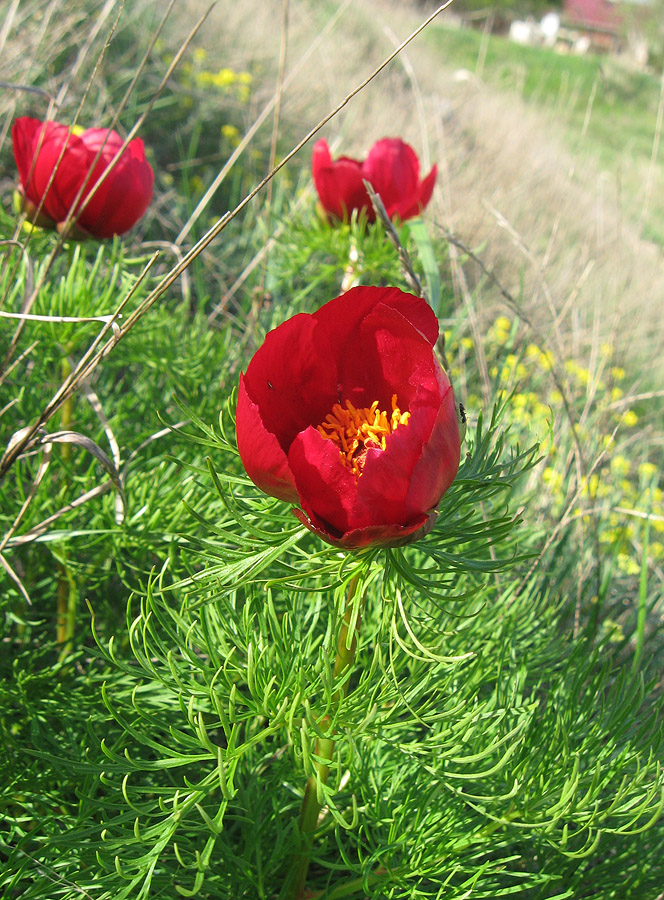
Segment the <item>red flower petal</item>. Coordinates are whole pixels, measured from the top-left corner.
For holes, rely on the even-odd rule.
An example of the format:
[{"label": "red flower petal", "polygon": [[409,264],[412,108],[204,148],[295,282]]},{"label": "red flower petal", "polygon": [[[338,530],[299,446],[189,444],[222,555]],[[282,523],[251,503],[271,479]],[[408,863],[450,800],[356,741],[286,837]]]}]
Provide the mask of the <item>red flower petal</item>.
[{"label": "red flower petal", "polygon": [[40,198],[29,184],[32,162],[34,155],[34,148],[35,138],[43,124],[39,120],[28,117],[20,117],[13,122],[12,129],[12,139],[14,156],[21,184],[26,194],[31,201],[36,204]]},{"label": "red flower petal", "polygon": [[276,437],[265,428],[258,405],[253,402],[247,394],[244,376],[240,376],[236,421],[238,449],[248,475],[260,489],[271,496],[294,503],[298,502],[298,495],[288,463],[287,458]]},{"label": "red flower petal", "polygon": [[323,438],[315,427],[309,427],[295,438],[289,450],[288,460],[300,498],[301,505],[310,518],[318,522],[331,533],[341,535],[353,527],[352,520],[356,506],[357,490],[357,480],[349,468],[341,462],[338,447],[331,441]]},{"label": "red flower petal", "polygon": [[431,199],[435,185],[437,174],[437,167],[435,163],[431,170],[424,180],[420,183],[419,192],[420,196],[419,198],[422,208],[426,207]]},{"label": "red flower petal", "polygon": [[[362,475],[358,480],[358,494],[356,508],[349,524],[349,530],[380,525],[395,525],[406,526],[418,519],[435,504],[416,510],[408,509],[406,504],[411,474],[417,463],[421,449],[421,432],[430,432],[430,421],[427,428],[426,419],[434,418],[421,412],[419,416],[413,416],[407,425],[397,428],[386,440],[386,449],[368,454]],[[417,424],[416,418],[423,420]]]},{"label": "red flower petal", "polygon": [[432,347],[438,339],[439,328],[437,319],[431,308],[423,299],[391,287],[357,286],[326,304],[313,314],[313,318],[320,323],[331,344],[341,349],[360,323],[380,303],[398,312],[423,334]]},{"label": "red flower petal", "polygon": [[391,213],[392,216],[397,217],[404,221],[415,216],[420,215],[429,202],[433,193],[434,188],[437,175],[437,167],[434,165],[432,169],[425,179],[419,184],[416,197],[414,198],[404,198],[401,202],[396,204]]},{"label": "red flower petal", "polygon": [[375,143],[362,167],[363,174],[383,200],[388,216],[394,215],[394,210],[400,205],[416,202],[419,197],[419,161],[413,149],[399,138],[386,138]]},{"label": "red flower petal", "polygon": [[327,542],[344,549],[359,549],[373,545],[388,546],[399,546],[408,543],[429,531],[433,524],[435,518],[434,514],[424,515],[417,521],[407,526],[373,526],[350,531],[340,536],[335,535],[326,530],[323,526],[308,518],[302,510],[293,509],[295,516],[311,531]]},{"label": "red flower petal", "polygon": [[[153,186],[153,172],[145,157],[143,141],[139,138],[131,140],[122,155],[114,164],[109,174],[98,188],[94,187],[113,161],[123,144],[122,138],[115,132],[104,129],[88,129],[81,137],[89,155],[88,169],[102,146],[103,148],[84,191],[84,197],[92,196],[84,204],[77,223],[96,237],[105,238],[126,232],[143,216],[152,198]],[[124,198],[119,204],[118,197]]]},{"label": "red flower petal", "polygon": [[[398,427],[386,440],[386,449],[367,461],[358,484],[358,507],[379,510],[383,521],[406,524],[437,504],[444,491],[439,485],[448,475],[439,473],[440,459],[423,449],[431,442],[444,397],[449,389],[449,381],[420,332],[395,311],[378,306],[361,324],[357,338],[358,346],[366,347],[365,358],[381,368],[367,375],[375,391],[381,390],[389,411],[389,398],[396,393],[400,409],[411,413],[408,424]],[[361,523],[353,518],[350,527],[358,527]],[[421,487],[412,487],[415,476],[418,485],[423,482]],[[453,415],[458,440],[455,409]],[[431,447],[439,448],[437,439]],[[452,471],[458,468],[458,457]],[[443,419],[450,413],[446,409]]]},{"label": "red flower petal", "polygon": [[[68,127],[55,122],[42,123],[35,119],[17,119],[12,132],[18,137],[14,144],[16,161],[23,186],[29,198],[37,207],[43,198],[42,211],[55,222],[64,221],[82,181],[82,175],[87,169],[87,158],[84,147],[78,138],[73,135]],[[57,166],[57,172],[51,181],[51,176]],[[20,149],[17,154],[17,142]]]},{"label": "red flower petal", "polygon": [[[390,407],[392,397],[396,392],[398,404],[403,411],[414,409],[414,401],[419,397],[419,405],[428,400],[437,409],[440,399],[437,377],[439,367],[433,355],[430,343],[414,323],[393,307],[379,302],[362,320],[358,327],[346,339],[339,365],[339,376],[343,397],[348,396],[355,405],[369,406],[376,398],[383,408]],[[415,312],[431,311],[425,301],[420,300],[421,307],[415,307]],[[365,396],[364,385],[373,396]],[[434,316],[436,334],[438,327]]]},{"label": "red flower petal", "polygon": [[[437,503],[443,493],[435,494],[439,484],[435,471],[430,474],[431,492],[414,491],[413,496],[427,504],[416,508],[408,501],[412,475],[422,458],[423,446],[429,441],[443,395],[449,385],[431,351],[431,347],[421,333],[396,310],[379,303],[362,321],[344,348],[340,365],[341,396],[360,408],[368,406],[376,399],[389,411],[394,392],[401,409],[411,411],[410,421],[387,437],[385,450],[368,450],[362,476],[358,480],[340,460],[338,448],[311,427],[296,437],[289,452],[289,462],[303,507],[311,519],[323,522],[340,533],[381,524],[407,525],[413,517],[418,518]],[[429,455],[427,461],[429,468],[438,469],[438,462]]]},{"label": "red flower petal", "polygon": [[[341,461],[338,447],[332,442],[323,438],[314,427],[297,436],[290,449],[288,459],[300,497],[300,504],[312,522],[333,535],[340,536],[350,531],[381,526],[407,526],[420,519],[441,498],[437,497],[426,508],[414,511],[406,509],[411,474],[418,462],[422,443],[415,438],[416,425],[410,432],[410,423],[388,437],[386,450],[368,450],[362,476],[358,478]],[[424,430],[428,435],[429,429],[424,422]]]},{"label": "red flower petal", "polygon": [[411,475],[405,507],[407,511],[430,509],[437,504],[454,480],[459,466],[461,443],[453,390],[446,375],[441,369],[442,386],[447,386],[434,423],[429,440],[422,445],[420,457]]},{"label": "red flower petal", "polygon": [[[122,145],[122,137],[110,129],[89,129],[80,136],[74,135],[69,127],[59,123],[22,117],[15,121],[12,131],[15,157],[22,185],[29,200],[37,207],[42,201],[42,210],[57,224],[66,219],[84,183],[80,207]],[[93,195],[80,215],[78,225],[93,236],[102,238],[122,233],[130,228],[145,211],[152,197],[153,172],[145,157],[143,142],[139,139],[133,139],[105,181]],[[101,155],[95,164],[95,157],[102,146]]]},{"label": "red flower petal", "polygon": [[326,335],[317,326],[316,320],[308,314],[298,314],[267,334],[263,345],[250,362],[244,377],[247,394],[259,409],[264,428],[274,435],[285,453],[298,432],[303,431],[307,426],[320,424],[338,398],[336,366],[333,353]]},{"label": "red flower petal", "polygon": [[369,220],[373,221],[375,216],[369,197],[363,183],[361,162],[348,157],[341,157],[333,162],[326,140],[320,139],[314,146],[312,156],[312,174],[321,204],[328,214],[339,219],[348,219],[353,210],[366,210]]}]

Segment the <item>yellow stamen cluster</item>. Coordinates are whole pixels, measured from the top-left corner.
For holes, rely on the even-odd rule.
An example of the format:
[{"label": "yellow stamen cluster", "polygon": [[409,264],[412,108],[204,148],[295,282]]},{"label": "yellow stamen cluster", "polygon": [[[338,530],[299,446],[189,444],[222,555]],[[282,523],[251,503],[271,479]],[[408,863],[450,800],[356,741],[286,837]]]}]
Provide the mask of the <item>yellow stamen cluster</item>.
[{"label": "yellow stamen cluster", "polygon": [[401,412],[397,404],[397,397],[395,393],[392,397],[392,410],[391,415],[379,409],[379,401],[374,401],[370,408],[356,409],[349,400],[345,400],[345,409],[337,402],[322,424],[318,426],[318,430],[323,437],[338,444],[341,461],[348,467],[358,478],[362,473],[368,449],[385,449],[387,436],[393,432],[398,426],[407,424],[410,417],[410,412]]}]

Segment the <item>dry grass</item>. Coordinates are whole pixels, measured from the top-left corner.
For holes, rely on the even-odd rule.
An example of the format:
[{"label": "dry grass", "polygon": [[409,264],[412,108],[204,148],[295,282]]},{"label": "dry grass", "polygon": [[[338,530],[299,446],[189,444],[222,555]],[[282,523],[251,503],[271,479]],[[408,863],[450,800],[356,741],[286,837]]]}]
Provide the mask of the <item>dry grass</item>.
[{"label": "dry grass", "polygon": [[[551,115],[539,114],[515,96],[497,92],[472,75],[461,79],[420,37],[321,132],[341,151],[361,156],[379,136],[400,134],[415,146],[425,167],[437,160],[441,174],[429,216],[435,224],[458,235],[467,245],[476,249],[561,352],[587,361],[601,342],[615,342],[618,358],[637,355],[640,364],[629,368],[646,373],[651,387],[662,372],[662,328],[652,328],[653,313],[664,291],[664,270],[659,249],[640,238],[639,221],[630,220],[621,208],[620,172],[590,170],[581,137],[579,155],[569,153]],[[412,3],[389,0],[340,0],[312,3],[307,0],[220,0],[192,44],[208,51],[207,68],[251,69],[255,82],[246,121],[247,129],[275,94],[285,2],[288,10],[285,83],[279,118],[280,148],[282,155],[353,88],[424,18]],[[74,11],[65,16],[58,1],[39,6],[11,4],[2,76],[16,83],[31,84],[37,65],[47,72],[64,28],[74,35],[86,33]],[[103,43],[102,28],[96,41],[82,40],[71,49],[71,75],[63,85],[48,85],[50,94],[61,97],[65,113],[74,112],[81,92],[76,86],[77,72],[91,66]],[[471,266],[466,273],[481,331],[500,306],[500,298],[479,286],[479,272]],[[208,5],[207,0],[180,0],[166,28],[180,42]],[[122,15],[157,22],[158,5],[149,0],[123,8]],[[4,93],[0,137],[6,138],[20,92]],[[103,80],[97,79],[87,94],[86,119],[104,102]],[[106,32],[122,6],[111,1],[100,5]],[[273,124],[269,114],[259,133],[265,139]]]},{"label": "dry grass", "polygon": [[[580,356],[599,340],[616,342],[618,353],[633,355],[661,372],[662,329],[652,329],[653,308],[664,292],[664,270],[659,249],[639,237],[639,223],[628,219],[620,201],[620,173],[590,169],[580,135],[579,155],[568,152],[552,118],[527,107],[518,97],[501,94],[473,76],[462,81],[420,38],[325,129],[324,135],[346,153],[362,155],[377,137],[398,133],[414,145],[424,160],[438,161],[441,171],[431,218],[457,234],[470,246],[482,248],[482,255],[543,326],[556,327],[567,352]],[[280,126],[284,140],[301,136],[401,40],[423,16],[411,4],[376,0],[350,0],[321,4],[290,0],[286,73],[300,69],[282,98]],[[282,1],[249,0],[241,5],[222,2],[212,14],[211,26],[200,39],[210,54],[210,65],[252,66],[262,82],[255,96],[256,110],[273,94],[281,39]],[[201,8],[201,0],[188,0],[186,22]],[[339,16],[332,28],[328,26],[335,12]]]}]

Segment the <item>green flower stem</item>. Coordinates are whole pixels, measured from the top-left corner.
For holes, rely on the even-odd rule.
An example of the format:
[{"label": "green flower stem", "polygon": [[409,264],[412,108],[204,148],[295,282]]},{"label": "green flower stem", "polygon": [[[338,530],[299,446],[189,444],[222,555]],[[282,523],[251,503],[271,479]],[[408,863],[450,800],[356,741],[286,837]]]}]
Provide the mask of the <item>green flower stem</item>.
[{"label": "green flower stem", "polygon": [[[58,643],[62,648],[61,656],[67,652],[67,642],[73,637],[76,612],[76,603],[75,590],[66,565],[66,549],[62,548],[65,561],[58,565],[57,610],[56,638]],[[74,405],[72,394],[64,402],[61,408],[60,422],[61,430],[65,431],[71,429]],[[63,381],[72,373],[66,349],[61,365],[61,376]],[[69,444],[63,443],[60,447],[61,459],[66,462],[70,458],[71,448]]]},{"label": "green flower stem", "polygon": [[[299,849],[294,858],[287,882],[286,897],[290,900],[298,900],[304,896],[313,840],[322,806],[319,782],[326,786],[336,743],[331,737],[317,739],[314,750],[315,775],[310,776],[307,781],[299,818]],[[361,607],[358,611],[354,622],[354,600],[360,579],[359,575],[354,577],[349,584],[345,613],[337,644],[335,662],[333,671],[335,679],[340,678],[347,673],[354,663],[361,617]],[[348,691],[348,678],[332,695],[332,704],[337,707]],[[328,727],[331,721],[330,716],[325,716],[320,723],[322,728]],[[352,638],[348,647],[348,636],[352,628]]]},{"label": "green flower stem", "polygon": [[647,618],[648,583],[648,561],[650,541],[650,515],[652,508],[652,487],[648,496],[647,515],[645,520],[640,574],[636,629],[635,634],[635,651],[632,663],[631,674],[636,676],[640,667],[644,647]]},{"label": "green flower stem", "polygon": [[[61,430],[65,431],[70,429],[72,424],[74,404],[73,399],[73,394],[70,394],[62,404],[60,419]],[[67,349],[61,363],[61,375],[63,382],[68,378],[72,370],[67,354]],[[62,458],[65,460],[69,459],[71,448],[69,444],[63,443],[60,448]]]},{"label": "green flower stem", "polygon": [[59,645],[63,646],[66,642],[69,601],[69,587],[64,566],[58,563],[57,609],[56,639]]}]

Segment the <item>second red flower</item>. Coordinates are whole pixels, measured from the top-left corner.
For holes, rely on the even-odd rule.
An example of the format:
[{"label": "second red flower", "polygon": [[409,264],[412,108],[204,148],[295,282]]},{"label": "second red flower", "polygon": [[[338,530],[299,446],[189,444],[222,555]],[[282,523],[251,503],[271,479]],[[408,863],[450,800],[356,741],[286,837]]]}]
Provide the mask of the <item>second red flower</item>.
[{"label": "second red flower", "polygon": [[411,147],[399,138],[385,138],[375,143],[364,161],[342,156],[333,161],[326,140],[320,139],[314,146],[312,158],[312,173],[321,204],[329,217],[339,219],[348,219],[353,211],[365,212],[369,221],[375,221],[375,214],[363,180],[367,180],[381,197],[390,218],[397,217],[403,221],[420,214],[431,199],[437,173],[435,164],[425,179],[420,180],[420,166],[417,156]]}]

